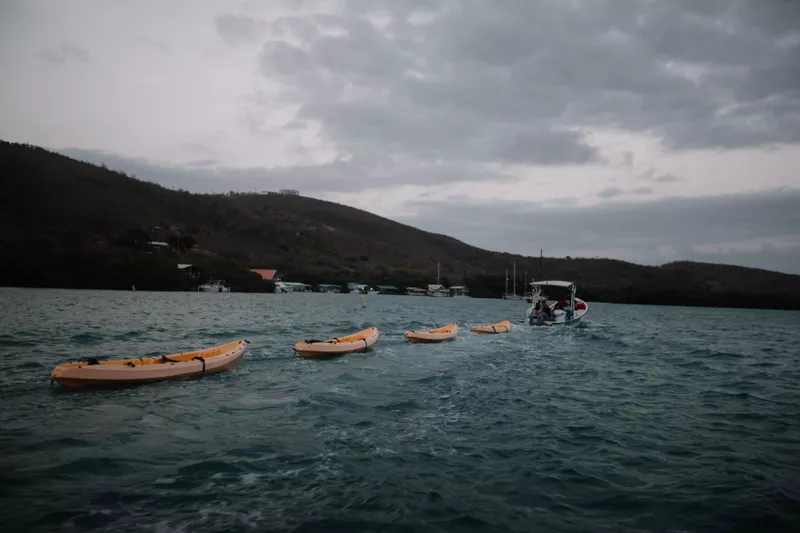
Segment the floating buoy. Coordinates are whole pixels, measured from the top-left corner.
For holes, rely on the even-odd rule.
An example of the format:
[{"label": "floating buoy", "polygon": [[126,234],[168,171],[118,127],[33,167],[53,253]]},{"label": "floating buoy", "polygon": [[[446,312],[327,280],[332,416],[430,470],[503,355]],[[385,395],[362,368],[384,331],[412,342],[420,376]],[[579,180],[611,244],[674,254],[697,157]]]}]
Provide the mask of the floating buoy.
[{"label": "floating buoy", "polygon": [[362,308],[366,308],[366,305],[365,298],[362,294],[361,298],[361,302]]}]

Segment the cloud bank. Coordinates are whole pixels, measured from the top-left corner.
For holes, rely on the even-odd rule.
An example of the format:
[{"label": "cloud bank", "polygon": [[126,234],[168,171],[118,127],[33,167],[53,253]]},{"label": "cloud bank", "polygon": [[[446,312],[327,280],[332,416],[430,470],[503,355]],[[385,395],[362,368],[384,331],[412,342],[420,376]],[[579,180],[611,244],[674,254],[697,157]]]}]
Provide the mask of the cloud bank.
[{"label": "cloud bank", "polygon": [[[386,214],[476,243],[516,251],[539,248],[536,238],[564,255],[597,254],[654,262],[685,257],[768,265],[784,270],[795,269],[794,245],[799,233],[788,214],[766,232],[767,200],[781,187],[794,199],[800,150],[800,5],[793,1],[721,0],[569,0],[351,0],[222,4],[209,0],[170,4],[149,0],[130,5],[98,1],[38,3],[9,0],[0,7],[0,66],[6,74],[0,106],[0,138],[39,144],[173,187],[197,191],[266,190],[286,187]],[[719,211],[729,223],[726,227],[702,216]],[[557,220],[545,234],[535,234],[517,228],[539,228]],[[726,206],[734,206],[745,218],[735,224]],[[682,220],[692,220],[698,237],[692,239]],[[649,228],[647,235],[631,235],[628,228]]]}]

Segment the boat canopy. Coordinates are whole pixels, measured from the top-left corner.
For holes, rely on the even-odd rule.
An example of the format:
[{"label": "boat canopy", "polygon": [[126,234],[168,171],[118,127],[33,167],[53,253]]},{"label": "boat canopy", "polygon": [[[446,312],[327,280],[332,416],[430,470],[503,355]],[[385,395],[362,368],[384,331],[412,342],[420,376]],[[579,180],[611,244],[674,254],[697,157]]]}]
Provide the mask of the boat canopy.
[{"label": "boat canopy", "polygon": [[569,288],[575,285],[573,282],[553,280],[548,281],[538,281],[530,283],[531,286],[547,287],[545,286],[556,287]]}]

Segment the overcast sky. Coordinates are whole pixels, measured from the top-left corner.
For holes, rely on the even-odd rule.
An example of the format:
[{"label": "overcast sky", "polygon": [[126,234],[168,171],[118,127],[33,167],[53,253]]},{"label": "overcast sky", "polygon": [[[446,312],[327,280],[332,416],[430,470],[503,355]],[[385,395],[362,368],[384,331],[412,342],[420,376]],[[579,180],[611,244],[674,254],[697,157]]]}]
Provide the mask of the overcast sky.
[{"label": "overcast sky", "polygon": [[795,0],[466,0],[212,1],[0,0],[0,139],[37,144],[135,174],[139,178],[196,191],[299,189],[305,195],[337,201],[495,250],[556,256],[609,256],[653,265],[680,259],[727,262],[800,274],[800,2]]}]

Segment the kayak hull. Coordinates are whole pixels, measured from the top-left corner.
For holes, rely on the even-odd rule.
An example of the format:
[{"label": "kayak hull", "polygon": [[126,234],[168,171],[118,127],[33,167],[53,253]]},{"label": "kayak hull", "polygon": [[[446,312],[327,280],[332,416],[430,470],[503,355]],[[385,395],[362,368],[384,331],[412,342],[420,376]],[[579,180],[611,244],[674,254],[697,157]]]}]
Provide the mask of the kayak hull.
[{"label": "kayak hull", "polygon": [[373,347],[377,342],[379,338],[379,333],[378,329],[373,327],[354,334],[325,341],[302,341],[295,344],[294,349],[301,357],[310,358],[330,357],[352,353],[357,353],[366,351]]},{"label": "kayak hull", "polygon": [[472,331],[478,334],[501,334],[510,332],[512,328],[511,321],[507,320],[505,321],[491,325],[481,325],[471,327]]},{"label": "kayak hull", "polygon": [[407,331],[405,335],[408,340],[413,343],[436,343],[450,341],[456,339],[458,334],[458,324],[451,324],[441,328],[424,331]]},{"label": "kayak hull", "polygon": [[121,360],[68,363],[57,366],[51,373],[51,378],[62,386],[73,388],[100,387],[132,385],[207,375],[222,372],[234,367],[244,355],[246,348],[246,341],[238,341],[206,349],[163,356]]}]

